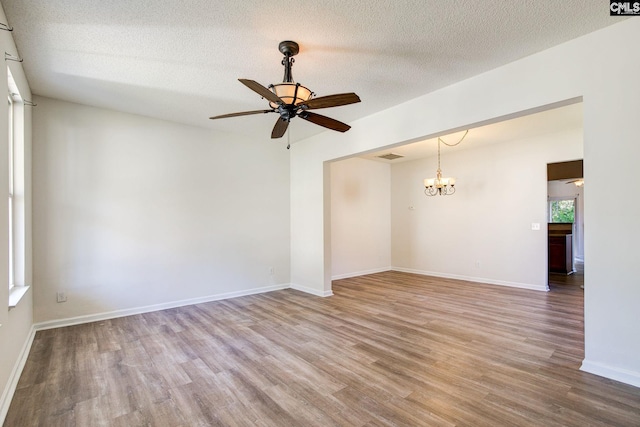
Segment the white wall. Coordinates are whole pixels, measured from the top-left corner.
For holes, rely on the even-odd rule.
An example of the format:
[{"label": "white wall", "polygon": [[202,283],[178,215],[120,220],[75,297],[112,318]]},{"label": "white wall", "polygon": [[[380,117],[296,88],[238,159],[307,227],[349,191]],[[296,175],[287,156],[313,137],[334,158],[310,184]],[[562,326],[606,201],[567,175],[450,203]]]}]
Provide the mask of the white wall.
[{"label": "white wall", "polygon": [[[13,389],[17,383],[21,357],[27,351],[32,335],[33,316],[32,290],[28,291],[14,309],[8,310],[9,291],[8,276],[9,261],[8,254],[9,243],[8,226],[8,122],[2,118],[0,122],[0,193],[3,206],[0,210],[0,268],[0,306],[0,356],[0,424],[4,420]],[[24,260],[23,271],[20,275],[21,284],[32,285],[31,256],[31,142],[32,136],[31,131],[32,113],[33,107],[24,106],[24,164],[26,177],[22,194],[15,195],[25,208],[25,223],[23,224],[25,237]],[[7,65],[10,69],[20,93],[24,99],[31,100],[32,95],[21,64],[13,61],[5,61],[6,66],[0,67],[0,89],[4,94],[8,94],[7,75]],[[0,50],[16,56],[17,51],[10,32],[0,31]],[[6,97],[4,102],[0,103],[0,117],[7,118],[7,107]],[[0,5],[0,22],[7,23],[2,7]]]},{"label": "white wall", "polygon": [[[584,261],[584,187],[576,187],[573,183],[569,184],[565,181],[550,181],[548,184],[548,196],[551,198],[556,198],[577,199],[575,211],[574,225],[573,244],[574,259],[580,261]],[[568,159],[572,160],[576,159]]]},{"label": "white wall", "polygon": [[[39,97],[34,116],[33,160],[34,214],[34,301],[36,322],[41,322],[166,304],[218,295],[236,294],[289,283],[289,153],[283,145],[265,141],[248,141],[236,136],[220,135],[208,130]],[[56,291],[65,291],[68,299],[65,303],[56,303]],[[275,275],[269,275],[269,267],[274,267]]]},{"label": "white wall", "polygon": [[[541,290],[547,290],[546,179],[546,163],[582,157],[582,129],[479,147],[444,147],[442,154],[443,175],[457,177],[455,196],[424,196],[423,178],[435,176],[437,158],[430,158],[394,164],[391,173],[392,183],[391,190],[392,264],[394,268],[402,271]],[[540,223],[540,231],[532,231],[531,223]]]},{"label": "white wall", "polygon": [[336,279],[389,270],[391,263],[390,212],[390,164],[357,158],[331,163],[331,234],[332,278]]},{"label": "white wall", "polygon": [[[640,75],[640,52],[629,41],[640,40],[640,19],[629,19],[614,25],[351,123],[352,129],[344,134],[326,132],[291,146],[291,279],[294,284],[325,294],[331,293],[330,217],[326,208],[330,201],[324,162],[367,151],[443,134],[501,118],[517,115],[582,96],[584,116],[584,149],[585,179],[589,184],[585,189],[585,216],[591,225],[585,228],[585,261],[589,266],[585,287],[585,357],[583,369],[640,386],[640,330],[637,326],[637,308],[640,303],[640,288],[637,284],[636,252],[640,231],[637,213],[640,209],[640,200],[626,195],[626,186],[610,186],[610,175],[614,170],[617,177],[630,181],[635,179],[640,149],[637,139],[637,115],[640,110],[640,98],[634,88],[633,76]],[[610,223],[625,233],[611,233]],[[615,203],[617,210],[609,208]]]}]

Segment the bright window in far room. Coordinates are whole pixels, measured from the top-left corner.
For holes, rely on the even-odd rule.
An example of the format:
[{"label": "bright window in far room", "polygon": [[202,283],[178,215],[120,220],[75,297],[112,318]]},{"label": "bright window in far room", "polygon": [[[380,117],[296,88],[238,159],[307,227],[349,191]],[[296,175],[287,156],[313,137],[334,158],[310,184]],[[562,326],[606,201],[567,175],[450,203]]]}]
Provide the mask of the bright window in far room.
[{"label": "bright window in far room", "polygon": [[575,219],[575,199],[563,199],[559,200],[549,200],[549,223],[574,223]]}]

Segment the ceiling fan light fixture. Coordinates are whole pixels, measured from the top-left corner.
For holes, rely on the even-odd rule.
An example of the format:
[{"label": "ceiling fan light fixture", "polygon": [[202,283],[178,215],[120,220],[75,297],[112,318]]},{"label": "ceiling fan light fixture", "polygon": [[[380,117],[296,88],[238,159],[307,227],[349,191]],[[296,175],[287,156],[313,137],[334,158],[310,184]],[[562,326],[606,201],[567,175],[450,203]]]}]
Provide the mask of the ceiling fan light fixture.
[{"label": "ceiling fan light fixture", "polygon": [[308,88],[294,81],[291,71],[294,60],[293,56],[298,55],[299,47],[295,41],[284,41],[279,44],[279,50],[284,56],[282,63],[284,67],[284,74],[282,83],[273,84],[266,87],[252,79],[237,79],[243,84],[269,102],[270,109],[246,111],[242,112],[218,115],[209,118],[213,120],[217,119],[276,112],[279,116],[272,130],[271,138],[281,138],[287,131],[291,119],[298,117],[311,123],[339,132],[345,132],[350,129],[349,125],[323,115],[315,113],[310,110],[335,107],[357,103],[361,101],[356,93],[343,93],[312,98],[315,94]]},{"label": "ceiling fan light fixture", "polygon": [[[273,84],[268,87],[274,93],[287,105],[298,105],[311,99],[313,92],[306,87],[298,83],[288,82],[281,82],[283,83]],[[271,108],[278,109],[278,103],[270,102]]]}]

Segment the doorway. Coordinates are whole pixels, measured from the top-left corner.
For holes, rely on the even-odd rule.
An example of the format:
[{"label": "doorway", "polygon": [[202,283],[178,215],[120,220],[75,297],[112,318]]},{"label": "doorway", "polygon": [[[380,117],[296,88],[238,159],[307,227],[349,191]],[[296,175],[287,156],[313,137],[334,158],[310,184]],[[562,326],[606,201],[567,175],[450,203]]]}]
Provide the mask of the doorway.
[{"label": "doorway", "polygon": [[584,194],[583,159],[565,162],[551,163],[547,165],[548,190],[547,194],[548,236],[548,280],[550,291],[563,286],[575,286],[584,287]]}]

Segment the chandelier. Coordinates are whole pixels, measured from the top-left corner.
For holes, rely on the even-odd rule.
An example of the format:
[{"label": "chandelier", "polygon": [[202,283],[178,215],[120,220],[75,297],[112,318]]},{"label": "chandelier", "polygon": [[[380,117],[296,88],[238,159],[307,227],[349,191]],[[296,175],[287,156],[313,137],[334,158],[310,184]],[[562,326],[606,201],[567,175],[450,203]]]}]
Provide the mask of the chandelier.
[{"label": "chandelier", "polygon": [[442,195],[450,195],[454,194],[456,190],[455,187],[456,179],[452,177],[447,177],[443,178],[440,163],[440,143],[444,144],[451,147],[456,146],[462,142],[468,133],[468,129],[460,140],[454,144],[448,144],[439,137],[438,138],[438,166],[435,178],[430,178],[424,179],[425,195],[429,196]]}]

